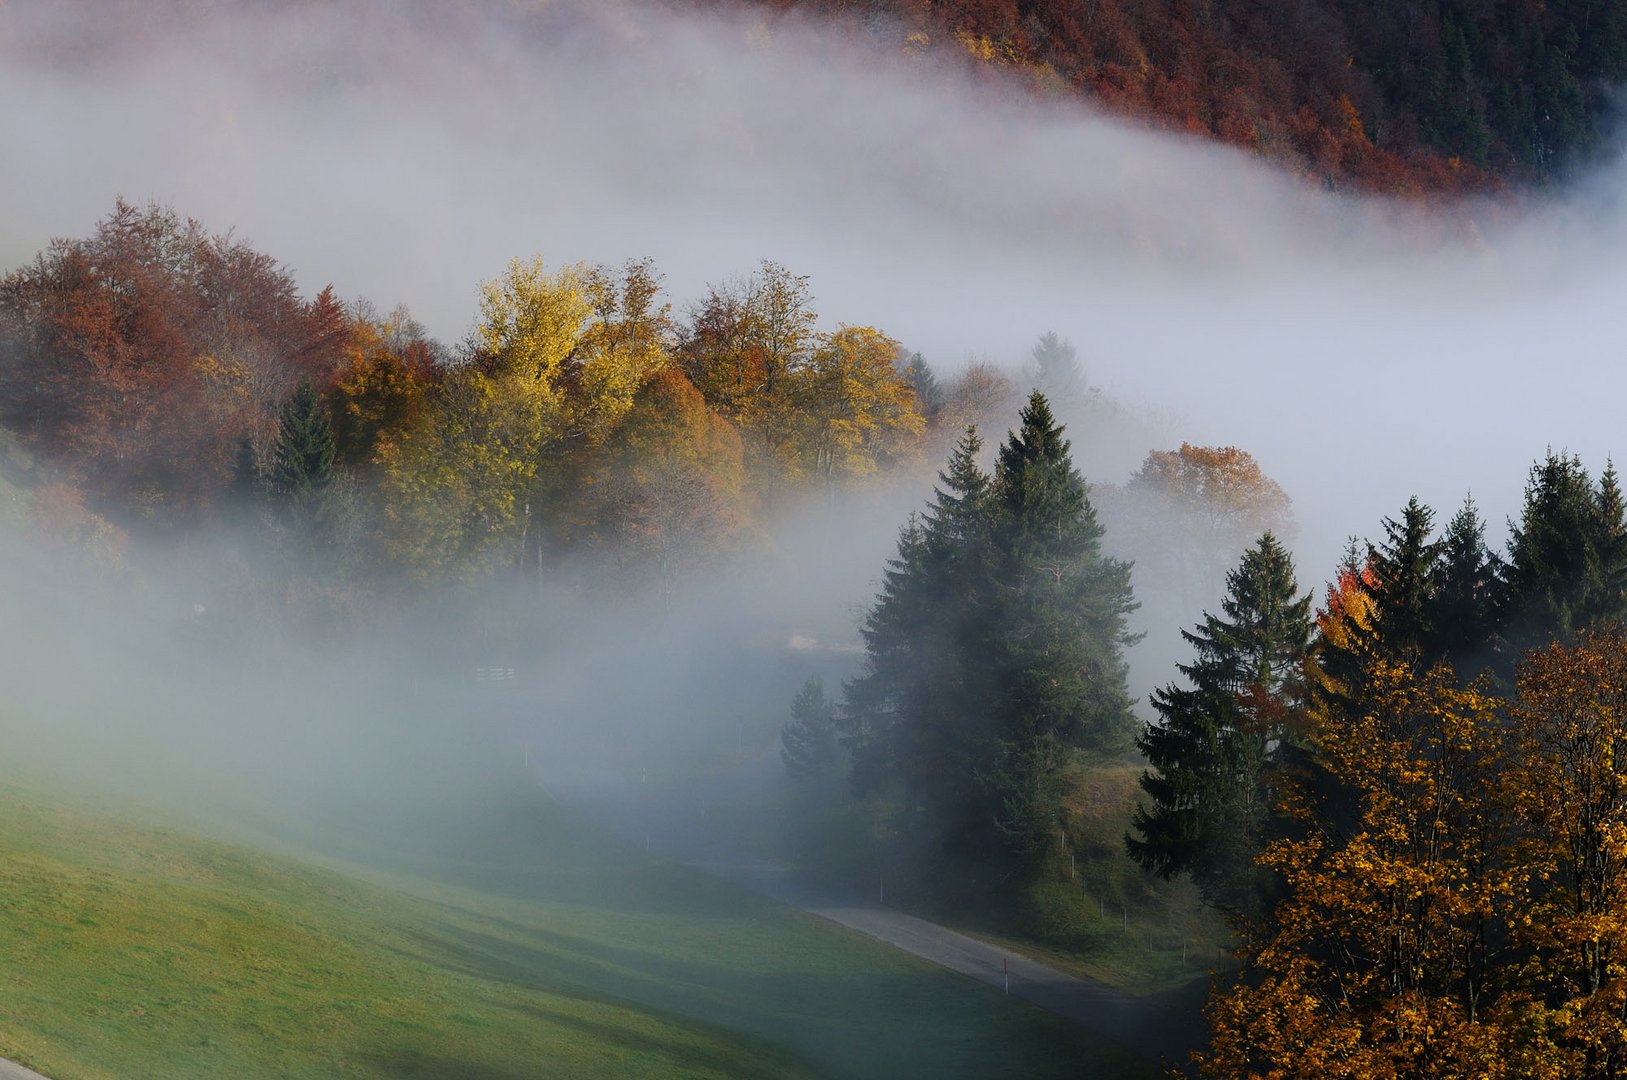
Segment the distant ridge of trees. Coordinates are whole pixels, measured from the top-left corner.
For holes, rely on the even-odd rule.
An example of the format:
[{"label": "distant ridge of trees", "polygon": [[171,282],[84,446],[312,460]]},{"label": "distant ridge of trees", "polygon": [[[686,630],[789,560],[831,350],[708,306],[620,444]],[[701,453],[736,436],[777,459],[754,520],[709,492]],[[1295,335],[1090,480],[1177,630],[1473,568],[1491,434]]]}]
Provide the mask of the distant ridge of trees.
[{"label": "distant ridge of trees", "polygon": [[[1078,96],[1118,113],[1240,147],[1330,188],[1410,195],[1496,190],[1505,184],[1550,183],[1598,151],[1612,111],[1611,89],[1627,75],[1627,6],[1585,1],[1446,0],[1429,4],[1391,0],[1178,0],[788,0],[601,0],[572,4],[353,3],[340,9],[365,33],[392,38],[471,43],[495,25],[511,40],[546,40],[567,28],[631,42],[642,11],[730,11],[761,19],[771,32],[778,17],[820,20],[860,45],[908,59],[922,55],[954,57],[989,73],[1009,75],[1043,98]],[[145,51],[207,18],[242,21],[248,32],[318,6],[290,0],[248,3],[237,0],[60,0],[37,11],[0,7],[0,40],[30,38],[21,61],[55,65],[119,60]]]},{"label": "distant ridge of trees", "polygon": [[[1247,149],[1328,186],[1401,194],[1484,190],[1508,182],[1546,182],[1562,175],[1597,148],[1610,105],[1609,88],[1627,74],[1627,6],[1571,0],[1532,4],[1495,0],[1448,0],[1437,4],[1359,0],[1157,2],[1147,0],[877,0],[858,6],[847,0],[731,0],[725,6],[827,14],[903,52],[958,50],[980,65],[1018,73],[1042,95],[1076,94],[1115,110]],[[721,0],[690,0],[691,5],[720,6]]]}]

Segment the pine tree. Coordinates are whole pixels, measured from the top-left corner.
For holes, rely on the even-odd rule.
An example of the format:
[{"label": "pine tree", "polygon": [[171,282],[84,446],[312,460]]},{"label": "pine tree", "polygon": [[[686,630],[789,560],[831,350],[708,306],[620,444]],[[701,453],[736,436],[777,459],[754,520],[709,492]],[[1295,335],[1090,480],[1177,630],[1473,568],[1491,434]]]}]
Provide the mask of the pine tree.
[{"label": "pine tree", "polygon": [[945,392],[922,354],[916,351],[911,357],[903,372],[903,379],[915,395],[920,414],[931,424],[942,410],[947,400]]},{"label": "pine tree", "polygon": [[860,628],[868,651],[865,671],[846,685],[846,697],[854,759],[854,786],[862,793],[872,792],[891,780],[899,781],[907,830],[916,831],[918,811],[927,815],[926,832],[943,840],[964,831],[970,773],[979,754],[980,682],[976,630],[984,584],[989,479],[975,461],[982,445],[975,428],[968,428],[952,453],[924,517],[911,519],[901,532],[897,553],[884,571],[882,592]]},{"label": "pine tree", "polygon": [[1403,509],[1401,519],[1384,518],[1385,539],[1380,546],[1368,545],[1367,573],[1360,579],[1373,602],[1374,618],[1372,629],[1387,656],[1423,660],[1434,634],[1432,625],[1434,572],[1439,546],[1432,538],[1434,513],[1413,496]]},{"label": "pine tree", "polygon": [[1600,578],[1597,597],[1589,612],[1590,622],[1618,622],[1627,612],[1627,507],[1613,462],[1607,458],[1606,468],[1601,476],[1596,500],[1597,512],[1595,542],[1598,554]]},{"label": "pine tree", "polygon": [[266,479],[283,528],[287,531],[297,552],[307,555],[314,554],[324,546],[325,514],[324,500],[332,481],[336,446],[328,415],[309,379],[301,379],[295,393],[282,408],[271,466]]},{"label": "pine tree", "polygon": [[807,680],[792,701],[790,719],[782,729],[781,759],[790,776],[798,781],[817,782],[831,777],[838,770],[839,758],[834,704],[825,697],[823,681],[816,677]]},{"label": "pine tree", "polygon": [[988,809],[1008,853],[1023,859],[1035,855],[1054,829],[1060,795],[1056,782],[1072,747],[1112,753],[1127,748],[1134,729],[1122,650],[1139,638],[1126,630],[1126,617],[1134,608],[1129,564],[1101,554],[1102,528],[1044,395],[1035,391],[1021,414],[1021,426],[1000,448],[991,498],[992,581],[987,652],[997,709],[994,719],[995,766],[984,783]]},{"label": "pine tree", "polygon": [[1087,375],[1077,360],[1077,351],[1071,342],[1053,332],[1047,332],[1041,336],[1031,352],[1032,362],[1028,372],[1035,384],[1053,400],[1064,406],[1064,412],[1084,398],[1088,387]]},{"label": "pine tree", "polygon": [[1366,709],[1366,675],[1379,662],[1402,664],[1417,669],[1429,667],[1438,657],[1428,654],[1437,636],[1432,623],[1435,613],[1436,564],[1440,545],[1431,539],[1433,511],[1414,497],[1405,505],[1400,519],[1384,518],[1385,540],[1380,544],[1350,545],[1334,586],[1330,588],[1328,609],[1319,616],[1320,633],[1315,650],[1319,675],[1313,691],[1322,723],[1346,723]]},{"label": "pine tree", "polygon": [[[912,514],[900,532],[896,553],[884,567],[881,592],[860,626],[867,653],[864,670],[844,685],[846,741],[852,756],[852,786],[860,796],[874,793],[891,778],[909,774],[912,755],[909,750],[917,720],[914,703],[928,666],[920,632],[927,624],[931,612],[925,538],[918,516]],[[906,812],[912,810],[911,797],[906,797]]]},{"label": "pine tree", "polygon": [[229,499],[234,508],[240,512],[256,507],[260,503],[264,484],[251,440],[245,436],[238,440],[233,459],[231,486],[229,490]]},{"label": "pine tree", "polygon": [[1511,661],[1530,648],[1555,640],[1566,641],[1587,626],[1616,621],[1624,615],[1623,575],[1627,570],[1627,542],[1623,541],[1622,497],[1613,467],[1608,469],[1597,490],[1578,456],[1551,453],[1533,466],[1526,487],[1524,508],[1509,540],[1509,553],[1502,576],[1500,617],[1507,645],[1506,659]]},{"label": "pine tree", "polygon": [[1432,573],[1433,593],[1429,606],[1428,655],[1448,662],[1461,678],[1468,679],[1489,657],[1496,631],[1495,590],[1497,563],[1485,543],[1485,526],[1472,499],[1465,499],[1463,506],[1449,522],[1439,542],[1438,557]]},{"label": "pine tree", "polygon": [[863,623],[866,668],[846,685],[847,740],[854,750],[853,783],[862,794],[895,784],[900,789],[904,827],[921,845],[982,859],[1030,860],[1054,836],[1066,771],[1077,748],[1114,751],[1128,747],[1131,721],[1122,648],[1136,639],[1125,630],[1125,617],[1133,608],[1128,565],[1100,554],[1101,528],[1043,395],[1036,393],[1022,414],[1023,426],[1002,446],[993,480],[976,464],[981,442],[972,428],[955,447],[924,517],[907,523],[883,577],[882,592]]},{"label": "pine tree", "polygon": [[1267,532],[1228,575],[1221,616],[1208,614],[1185,638],[1194,651],[1193,662],[1177,666],[1191,687],[1173,684],[1151,695],[1161,723],[1145,728],[1136,743],[1151,767],[1139,781],[1153,804],[1137,808],[1126,848],[1143,867],[1167,878],[1190,872],[1209,903],[1224,910],[1252,916],[1260,912],[1268,885],[1253,865],[1272,829],[1272,775],[1291,736],[1305,698],[1304,667],[1311,637],[1310,595],[1299,596],[1290,554]]}]

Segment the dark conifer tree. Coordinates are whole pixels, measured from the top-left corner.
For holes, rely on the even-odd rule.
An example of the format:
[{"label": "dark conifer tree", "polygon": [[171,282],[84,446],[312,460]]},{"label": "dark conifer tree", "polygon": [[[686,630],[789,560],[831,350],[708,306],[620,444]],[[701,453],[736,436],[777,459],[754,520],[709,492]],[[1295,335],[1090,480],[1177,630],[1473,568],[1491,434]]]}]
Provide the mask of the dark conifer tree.
[{"label": "dark conifer tree", "polygon": [[1597,489],[1578,457],[1550,452],[1530,470],[1520,521],[1513,527],[1501,583],[1501,622],[1506,643],[1505,660],[1510,664],[1530,648],[1555,640],[1568,641],[1576,631],[1598,623],[1617,621],[1624,615],[1623,593],[1624,553],[1621,493],[1612,467]]},{"label": "dark conifer tree", "polygon": [[1318,680],[1316,692],[1326,719],[1357,716],[1365,707],[1365,681],[1373,663],[1383,661],[1426,667],[1437,658],[1428,653],[1434,647],[1435,577],[1439,543],[1432,540],[1433,511],[1414,497],[1406,504],[1399,519],[1384,518],[1385,537],[1381,544],[1350,545],[1338,574],[1339,608],[1327,616],[1340,621],[1339,633],[1321,635],[1315,650],[1317,663],[1324,677]]},{"label": "dark conifer tree", "polygon": [[1433,590],[1428,613],[1428,656],[1448,662],[1461,679],[1468,680],[1490,659],[1490,651],[1497,632],[1495,601],[1497,561],[1485,544],[1485,526],[1472,499],[1466,498],[1462,507],[1449,522],[1439,543],[1437,560],[1432,574]]},{"label": "dark conifer tree", "polygon": [[[860,796],[873,794],[890,779],[910,772],[912,755],[909,745],[914,737],[917,717],[915,706],[922,680],[929,676],[929,663],[919,635],[929,622],[932,608],[925,539],[919,519],[913,513],[900,532],[896,553],[883,570],[881,591],[860,627],[867,654],[863,672],[844,685],[846,708],[844,712],[845,740],[852,755],[852,785]],[[912,794],[904,799],[908,818]]]},{"label": "dark conifer tree", "polygon": [[790,719],[782,729],[781,759],[788,773],[796,780],[806,782],[820,782],[834,776],[839,768],[839,748],[837,740],[834,703],[826,697],[822,680],[816,677],[807,680],[792,702]]},{"label": "dark conifer tree", "polygon": [[1372,635],[1376,637],[1375,649],[1392,658],[1426,663],[1433,658],[1425,655],[1433,640],[1432,601],[1439,544],[1432,539],[1434,512],[1413,496],[1404,507],[1400,519],[1384,518],[1385,539],[1379,546],[1368,545],[1367,572],[1359,579],[1373,603]]},{"label": "dark conifer tree", "polygon": [[1086,395],[1088,388],[1087,375],[1078,361],[1076,349],[1070,341],[1051,331],[1041,336],[1031,352],[1032,364],[1029,371],[1034,383],[1048,396],[1048,400],[1062,404],[1064,414]]},{"label": "dark conifer tree", "polygon": [[1111,754],[1128,748],[1134,730],[1122,650],[1138,639],[1126,630],[1126,616],[1136,608],[1130,585],[1130,564],[1101,554],[1102,529],[1070,454],[1070,448],[1042,393],[1035,391],[1021,414],[1021,425],[999,450],[992,494],[993,587],[990,592],[988,656],[998,708],[994,728],[995,766],[984,784],[988,808],[1010,854],[1032,857],[1054,832],[1059,807],[1059,779],[1072,747]]},{"label": "dark conifer tree", "polygon": [[982,445],[975,429],[968,429],[953,451],[923,519],[912,518],[901,533],[897,553],[884,571],[882,592],[860,628],[868,651],[865,671],[846,685],[847,716],[854,753],[854,785],[860,793],[872,792],[892,778],[900,782],[906,828],[913,833],[923,812],[931,835],[950,841],[965,829],[971,773],[979,752],[983,676],[977,653],[986,558],[989,479],[975,461]]},{"label": "dark conifer tree", "polygon": [[1600,571],[1599,596],[1590,614],[1590,622],[1618,622],[1627,612],[1627,507],[1613,462],[1607,459],[1605,470],[1600,479],[1597,500],[1598,514],[1596,538]]},{"label": "dark conifer tree", "polygon": [[271,490],[290,507],[299,508],[319,500],[331,482],[336,448],[329,416],[309,379],[302,377],[293,395],[281,410],[278,433],[268,480]]},{"label": "dark conifer tree", "polygon": [[229,490],[229,501],[234,509],[241,512],[258,506],[264,494],[264,483],[251,440],[245,436],[238,440],[233,459],[231,486]]},{"label": "dark conifer tree", "polygon": [[1153,803],[1137,807],[1127,850],[1142,866],[1166,878],[1190,872],[1209,904],[1251,917],[1262,911],[1270,884],[1255,868],[1254,860],[1273,830],[1272,772],[1280,766],[1283,748],[1290,745],[1305,698],[1304,668],[1311,638],[1310,595],[1299,596],[1290,554],[1267,532],[1228,575],[1221,616],[1209,614],[1185,638],[1194,650],[1193,662],[1177,666],[1191,686],[1170,685],[1151,696],[1161,721],[1144,729],[1136,743],[1151,765],[1139,781]]},{"label": "dark conifer tree", "polygon": [[882,591],[862,626],[867,655],[865,669],[847,684],[845,718],[854,757],[854,785],[862,794],[895,783],[900,790],[906,830],[922,842],[980,859],[1029,860],[1055,835],[1065,774],[1076,749],[1127,750],[1132,722],[1121,649],[1134,640],[1124,623],[1132,608],[1128,564],[1101,555],[1101,529],[1061,431],[1038,392],[1022,413],[1022,425],[1001,448],[993,481],[976,463],[981,440],[969,429],[952,454],[924,517],[908,523],[884,575]]},{"label": "dark conifer tree", "polygon": [[915,395],[921,415],[930,424],[936,419],[946,403],[946,394],[922,354],[918,352],[913,354],[903,371],[903,378]]},{"label": "dark conifer tree", "polygon": [[328,413],[308,378],[301,380],[295,392],[281,410],[278,433],[266,482],[279,524],[285,531],[296,554],[312,556],[325,546],[327,525],[325,499],[333,479],[336,445]]}]

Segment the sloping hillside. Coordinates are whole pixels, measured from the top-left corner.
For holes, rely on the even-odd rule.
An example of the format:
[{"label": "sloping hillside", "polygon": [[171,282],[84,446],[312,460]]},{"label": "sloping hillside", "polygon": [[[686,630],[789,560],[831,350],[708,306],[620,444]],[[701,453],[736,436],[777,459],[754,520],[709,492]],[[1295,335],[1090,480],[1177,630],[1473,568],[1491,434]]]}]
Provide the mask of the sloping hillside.
[{"label": "sloping hillside", "polygon": [[1115,109],[1251,149],[1320,182],[1386,192],[1413,193],[1487,188],[1505,181],[1544,181],[1560,175],[1597,146],[1612,84],[1627,74],[1627,7],[1571,0],[1540,4],[1511,0],[1249,2],[1245,0],[874,0],[755,0],[758,7],[828,13],[909,50],[961,50],[986,66],[1016,70],[1041,92],[1077,93]]}]

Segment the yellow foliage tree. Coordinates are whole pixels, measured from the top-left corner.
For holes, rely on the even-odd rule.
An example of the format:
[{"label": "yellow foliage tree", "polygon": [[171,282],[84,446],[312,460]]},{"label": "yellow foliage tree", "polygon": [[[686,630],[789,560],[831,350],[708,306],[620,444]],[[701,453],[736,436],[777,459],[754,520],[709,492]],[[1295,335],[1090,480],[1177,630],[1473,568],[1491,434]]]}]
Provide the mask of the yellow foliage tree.
[{"label": "yellow foliage tree", "polygon": [[796,441],[799,432],[798,397],[801,374],[818,342],[815,327],[817,320],[806,275],[796,275],[780,264],[765,260],[750,277],[715,288],[694,313],[679,352],[686,375],[712,406],[737,425],[761,453],[753,454],[757,483],[770,499],[783,474],[794,471],[799,463]]},{"label": "yellow foliage tree", "polygon": [[432,422],[404,437],[387,462],[381,489],[385,498],[386,538],[391,557],[422,579],[490,565],[512,546],[512,558],[519,559],[521,516],[536,483],[543,448],[568,430],[565,369],[586,333],[593,310],[584,268],[572,266],[550,275],[539,259],[514,260],[501,277],[482,286],[473,357],[447,374],[438,388]]},{"label": "yellow foliage tree", "polygon": [[1236,447],[1205,447],[1184,443],[1175,451],[1153,451],[1125,486],[1126,524],[1135,537],[1133,543],[1139,566],[1178,591],[1188,612],[1203,598],[1219,594],[1223,573],[1259,535],[1268,532],[1289,543],[1297,532],[1288,495],[1264,473],[1254,456]]},{"label": "yellow foliage tree", "polygon": [[1511,929],[1524,958],[1519,1010],[1532,1044],[1521,1048],[1522,1075],[1580,1078],[1618,1077],[1627,1072],[1627,636],[1616,630],[1581,634],[1572,646],[1552,644],[1528,654],[1517,675],[1518,698],[1512,710],[1514,750],[1505,785],[1523,835],[1519,854],[1530,883],[1531,900]]},{"label": "yellow foliage tree", "polygon": [[1354,820],[1339,830],[1314,815],[1309,798],[1292,804],[1304,831],[1270,845],[1260,861],[1283,875],[1286,897],[1244,949],[1244,977],[1210,1003],[1213,1044],[1199,1059],[1205,1074],[1218,1077],[1498,1077],[1511,1075],[1501,1049],[1506,1037],[1486,1005],[1493,968],[1489,930],[1511,907],[1519,878],[1497,854],[1506,850],[1506,823],[1493,782],[1499,767],[1499,719],[1495,701],[1477,688],[1460,689],[1444,666],[1419,675],[1406,666],[1380,662],[1366,673],[1370,708],[1353,722],[1322,732],[1320,751],[1328,773],[1355,795]]},{"label": "yellow foliage tree", "polygon": [[713,410],[679,370],[667,367],[647,381],[584,487],[597,537],[615,546],[620,567],[651,577],[668,597],[682,569],[714,563],[728,553],[735,538],[748,528],[753,517],[745,483],[744,444],[735,427]]},{"label": "yellow foliage tree", "polygon": [[392,319],[379,324],[367,319],[356,319],[351,326],[332,389],[333,423],[340,461],[351,468],[379,464],[388,458],[399,439],[425,422],[431,407],[430,395],[438,374],[428,344],[413,337],[396,342]]},{"label": "yellow foliage tree", "polygon": [[897,341],[871,327],[842,327],[832,334],[822,335],[807,364],[797,371],[797,400],[802,426],[800,453],[833,499],[839,479],[873,474],[884,455],[901,450],[909,437],[920,433],[925,427],[915,396],[897,366],[903,351]]},{"label": "yellow foliage tree", "polygon": [[593,267],[585,272],[583,286],[591,307],[591,316],[572,357],[567,382],[570,393],[571,432],[595,444],[602,442],[625,418],[639,392],[653,376],[671,366],[672,328],[669,305],[657,302],[661,279],[648,258],[627,261],[619,278],[606,267]]},{"label": "yellow foliage tree", "polygon": [[1405,662],[1374,661],[1362,674],[1362,712],[1327,713],[1318,739],[1322,766],[1353,798],[1350,821],[1334,820],[1308,796],[1293,803],[1304,832],[1270,847],[1260,860],[1283,875],[1286,897],[1241,951],[1246,964],[1235,984],[1211,1000],[1212,1046],[1198,1058],[1205,1074],[1217,1077],[1435,1077],[1607,1080],[1627,1075],[1627,633],[1613,628],[1534,650],[1519,667],[1514,701],[1496,705],[1478,687],[1459,688],[1444,664],[1424,674]]}]

